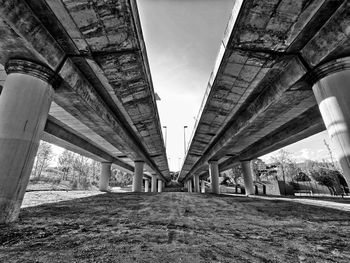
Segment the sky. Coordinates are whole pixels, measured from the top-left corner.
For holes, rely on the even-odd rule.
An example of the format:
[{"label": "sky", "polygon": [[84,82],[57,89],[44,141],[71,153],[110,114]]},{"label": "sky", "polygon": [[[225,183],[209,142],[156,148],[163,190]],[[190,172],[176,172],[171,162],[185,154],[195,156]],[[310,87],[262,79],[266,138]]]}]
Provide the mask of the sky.
[{"label": "sky", "polygon": [[[331,159],[327,148],[324,142],[325,141],[330,147],[334,158],[335,157],[335,153],[334,149],[331,144],[328,136],[327,131],[323,131],[323,132],[316,134],[305,139],[290,145],[284,147],[285,150],[291,153],[291,157],[297,162],[304,162],[305,160],[326,161],[330,161]],[[277,155],[279,150],[277,150],[266,155],[259,157],[264,161],[268,163],[272,162],[271,157]]]},{"label": "sky", "polygon": [[[226,26],[230,16],[234,0],[137,0],[138,8],[150,66],[154,88],[161,99],[157,104],[162,126],[166,126],[167,138],[166,142],[169,165],[172,171],[177,170],[182,164],[184,156],[184,136],[187,144],[191,137],[193,129],[205,91],[218,51],[219,45],[223,37]],[[185,131],[184,135],[184,126],[189,126]],[[165,128],[162,133],[165,134]]]},{"label": "sky", "polygon": [[[184,126],[189,126],[185,131],[187,146],[191,137],[196,119],[218,51],[219,46],[224,34],[225,29],[230,17],[234,0],[138,0],[137,3],[153,81],[154,89],[161,99],[157,104],[162,126],[167,126],[163,130],[163,134],[167,133],[166,145],[170,171],[178,171],[182,166],[184,155]],[[293,158],[300,162],[307,159],[320,160],[329,158],[329,154],[323,142],[324,138],[330,144],[326,131],[284,148],[293,154]],[[275,152],[262,157],[268,163]],[[55,153],[59,153],[64,150],[55,146]]]},{"label": "sky", "polygon": [[[218,52],[219,45],[223,37],[225,29],[230,17],[234,0],[137,0],[138,8],[155,91],[161,99],[157,104],[162,126],[167,126],[167,154],[171,171],[178,171],[184,159],[184,126],[189,126],[186,130],[186,145],[189,142],[202,99]],[[320,160],[329,158],[328,152],[323,142],[324,138],[329,145],[328,135],[324,132],[284,148],[293,153],[293,157],[300,162],[307,159]],[[275,152],[262,157],[264,161],[270,162],[270,157],[276,154]],[[165,134],[165,128],[162,133]]]}]

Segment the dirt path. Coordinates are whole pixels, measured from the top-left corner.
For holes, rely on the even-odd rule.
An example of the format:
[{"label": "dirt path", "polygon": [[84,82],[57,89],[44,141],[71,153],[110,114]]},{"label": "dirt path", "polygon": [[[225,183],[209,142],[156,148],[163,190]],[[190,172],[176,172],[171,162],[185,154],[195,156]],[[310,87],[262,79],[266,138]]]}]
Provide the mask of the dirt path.
[{"label": "dirt path", "polygon": [[54,203],[71,200],[79,198],[89,197],[90,196],[99,195],[103,194],[102,192],[98,191],[75,191],[69,190],[71,191],[37,191],[27,192],[25,195],[21,208],[23,208],[41,205],[41,204]]},{"label": "dirt path", "polygon": [[[266,196],[252,195],[248,198],[253,198],[265,200],[275,200],[292,202],[321,207],[334,209],[344,211],[350,212],[350,200],[349,198],[339,199],[333,199],[311,198],[303,197],[305,198],[288,197]],[[234,194],[227,194],[225,195],[234,196],[238,196],[240,195]]]},{"label": "dirt path", "polygon": [[0,262],[154,262],[318,262],[350,262],[350,213],[331,209],[275,200],[264,200],[241,197],[180,193],[163,193],[159,194],[145,193],[140,194],[122,193],[109,193],[105,194],[23,209],[18,223],[8,226],[0,226]]}]

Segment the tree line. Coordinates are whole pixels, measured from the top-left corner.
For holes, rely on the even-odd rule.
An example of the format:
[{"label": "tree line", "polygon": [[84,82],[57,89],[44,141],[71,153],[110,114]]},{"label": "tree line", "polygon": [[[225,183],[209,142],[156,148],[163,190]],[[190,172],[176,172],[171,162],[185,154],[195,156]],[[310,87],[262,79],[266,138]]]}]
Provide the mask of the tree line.
[{"label": "tree line", "polygon": [[[53,162],[55,155],[52,148],[52,145],[41,140],[37,153],[31,175],[30,182],[33,184],[43,182],[59,185],[64,182],[69,185],[70,189],[95,189],[98,187],[101,170],[101,163],[65,149],[58,157],[56,162]],[[124,187],[132,183],[132,174],[118,169],[114,167],[112,167],[110,182],[110,186],[117,186]]]},{"label": "tree line", "polygon": [[[252,163],[255,176],[255,182],[268,182],[274,180],[282,181],[287,184],[291,184],[299,182],[309,182],[313,181],[328,188],[332,194],[337,194],[348,193],[349,189],[343,175],[343,171],[341,170],[340,165],[336,162],[332,152],[325,140],[324,143],[329,153],[329,160],[318,161],[308,160],[302,163],[297,163],[292,154],[284,149],[279,150],[272,158],[272,162],[268,165],[260,159],[254,159]],[[242,168],[238,165],[224,173],[224,184],[232,183],[234,185],[244,185],[242,175]]]}]

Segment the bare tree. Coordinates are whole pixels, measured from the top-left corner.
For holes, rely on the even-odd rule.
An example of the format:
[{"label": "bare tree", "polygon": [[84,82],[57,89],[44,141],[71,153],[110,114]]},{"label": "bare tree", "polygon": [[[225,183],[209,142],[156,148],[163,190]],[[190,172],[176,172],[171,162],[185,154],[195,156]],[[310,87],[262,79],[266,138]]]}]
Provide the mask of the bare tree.
[{"label": "bare tree", "polygon": [[323,142],[327,149],[330,157],[331,165],[331,166],[333,166],[328,168],[333,169],[337,171],[341,174],[343,174],[343,172],[340,166],[339,165],[339,164],[334,157],[333,153],[330,146],[326,141],[325,139]]},{"label": "bare tree", "polygon": [[121,171],[117,169],[113,169],[112,174],[111,183],[115,185],[116,186],[124,187],[131,184],[132,182],[133,175],[129,173]]},{"label": "bare tree", "polygon": [[231,180],[232,181],[233,181],[235,185],[240,184],[242,181],[242,169],[240,165],[236,165],[232,167],[230,171],[229,169],[227,176],[228,174],[228,176]]},{"label": "bare tree", "polygon": [[58,167],[62,172],[62,180],[68,180],[68,176],[70,171],[72,171],[73,163],[75,156],[75,154],[74,153],[67,150],[64,150],[60,155],[58,159]]},{"label": "bare tree", "polygon": [[281,175],[282,175],[282,179],[285,183],[287,178],[291,181],[293,178],[298,172],[298,170],[295,161],[292,157],[290,152],[289,152],[284,149],[280,149],[275,156],[271,157],[273,161],[280,169]]},{"label": "bare tree", "polygon": [[99,176],[101,172],[101,163],[96,161],[92,160],[90,164],[91,183],[97,185],[95,186],[99,185],[97,183],[99,179]]},{"label": "bare tree", "polygon": [[37,178],[40,179],[42,172],[48,167],[49,163],[53,156],[51,144],[47,143],[48,142],[41,141],[40,143],[36,157],[34,168],[32,171],[32,175]]},{"label": "bare tree", "polygon": [[266,163],[262,160],[258,158],[257,159],[253,159],[252,162],[253,170],[256,178],[254,179],[259,182],[261,181],[260,175],[261,177],[262,171],[266,171]]}]

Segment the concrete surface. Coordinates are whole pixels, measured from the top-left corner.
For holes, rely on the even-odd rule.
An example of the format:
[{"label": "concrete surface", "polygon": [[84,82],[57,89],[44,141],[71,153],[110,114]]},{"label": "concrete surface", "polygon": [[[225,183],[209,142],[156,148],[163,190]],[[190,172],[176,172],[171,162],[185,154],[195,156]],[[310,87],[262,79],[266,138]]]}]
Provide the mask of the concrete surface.
[{"label": "concrete surface", "polygon": [[37,150],[39,146],[40,137],[45,125],[46,120],[53,97],[54,90],[48,80],[43,80],[34,76],[36,74],[41,74],[43,67],[39,66],[39,71],[36,67],[38,64],[16,61],[10,73],[5,82],[3,91],[0,97],[0,223],[12,222],[17,219],[25,191],[29,180]]},{"label": "concrete surface", "polygon": [[184,181],[196,174],[208,176],[208,161],[218,160],[220,172],[230,168],[243,160],[250,160],[273,151],[319,132],[325,129],[312,89],[313,82],[312,73],[320,64],[350,55],[350,37],[348,27],[350,19],[350,1],[292,1],[288,0],[260,1],[235,1],[232,15],[227,27],[214,68],[212,72],[197,120],[195,131],[179,178]]},{"label": "concrete surface", "polygon": [[[55,124],[46,129],[46,134],[43,138],[68,148],[99,161],[111,161],[125,169],[133,170],[133,161],[141,159],[145,161],[147,171],[155,173],[161,178],[169,180],[169,172],[154,92],[137,9],[136,1],[114,0],[103,2],[37,0],[33,1],[15,0],[13,1],[0,1],[0,25],[2,36],[0,43],[0,64],[4,65],[10,58],[19,57],[47,65],[61,78],[61,82],[56,89],[54,101],[50,110],[50,121]],[[1,80],[6,77],[1,67]],[[69,132],[61,134],[60,127]]]}]

